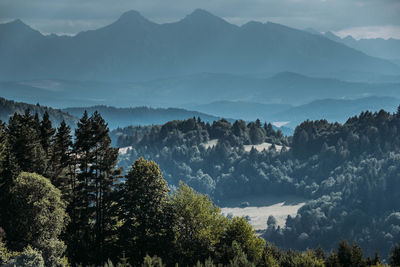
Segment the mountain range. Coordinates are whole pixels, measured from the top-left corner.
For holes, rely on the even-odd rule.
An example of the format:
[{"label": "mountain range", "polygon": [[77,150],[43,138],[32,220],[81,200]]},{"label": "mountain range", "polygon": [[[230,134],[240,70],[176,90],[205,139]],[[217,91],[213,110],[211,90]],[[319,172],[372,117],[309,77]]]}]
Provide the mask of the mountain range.
[{"label": "mountain range", "polygon": [[11,82],[0,82],[0,88],[1,96],[10,99],[62,108],[74,106],[84,106],[104,105],[120,107],[150,106],[155,107],[180,107],[192,109],[198,106],[220,101],[235,101],[254,102],[267,104],[303,105],[315,100],[328,98],[347,99],[353,99],[371,96],[380,96],[399,97],[400,83],[381,83],[349,82],[341,81],[336,79],[311,77],[289,72],[283,72],[267,78],[260,78],[251,76],[216,73],[203,73],[159,79],[143,82],[105,82],[54,80],[21,81]]},{"label": "mountain range", "polygon": [[242,74],[251,73],[276,73],[284,71],[298,72],[303,74],[323,76],[348,72],[377,73],[395,75],[400,74],[400,66],[386,60],[375,58],[342,44],[314,34],[273,23],[250,22],[241,26],[234,25],[204,10],[198,9],[181,20],[173,23],[157,24],[145,18],[136,11],[128,11],[112,24],[95,30],[86,31],[73,36],[44,35],[18,20],[0,25],[0,79],[4,81],[48,79],[91,81],[140,81],[205,72]]},{"label": "mountain range", "polygon": [[351,36],[347,36],[342,38],[329,31],[323,34],[323,35],[329,39],[338,42],[342,43],[348,46],[363,52],[369,55],[393,61],[393,62],[398,63],[400,59],[400,39],[389,38],[389,39],[378,38],[364,39],[358,39],[360,40],[355,39]]},{"label": "mountain range", "polygon": [[58,109],[51,108],[46,106],[36,105],[21,102],[17,102],[0,97],[0,122],[8,123],[10,117],[14,115],[15,113],[20,114],[24,114],[27,108],[33,116],[36,112],[41,120],[43,115],[47,110],[49,117],[53,124],[53,127],[57,127],[63,121],[73,129],[78,121],[78,118],[74,116],[62,111]]},{"label": "mountain range", "polygon": [[126,108],[119,108],[108,106],[75,107],[63,109],[57,109],[37,104],[35,105],[22,102],[17,102],[0,97],[0,123],[3,122],[7,123],[10,117],[15,113],[24,114],[27,109],[29,109],[31,114],[38,113],[40,119],[47,110],[54,127],[57,127],[63,120],[73,129],[75,128],[77,123],[82,116],[85,110],[90,115],[96,111],[98,111],[107,122],[110,129],[115,129],[119,127],[123,127],[140,125],[144,126],[149,125],[163,124],[169,121],[176,120],[182,120],[195,117],[199,117],[204,121],[213,123],[212,122],[220,119],[220,117],[214,116],[199,112],[176,108],[150,108],[146,107]]},{"label": "mountain range", "polygon": [[176,108],[151,108],[147,107],[125,108],[119,108],[108,106],[92,106],[90,107],[76,107],[63,109],[63,111],[78,117],[81,117],[85,110],[90,114],[96,111],[98,111],[107,122],[110,129],[114,129],[121,127],[144,125],[160,125],[173,120],[183,120],[195,117],[211,123],[220,119],[219,117],[199,112]]},{"label": "mountain range", "polygon": [[207,104],[189,107],[191,109],[221,117],[228,117],[250,121],[258,119],[262,121],[271,122],[278,126],[284,125],[286,127],[293,129],[300,123],[306,120],[316,120],[325,119],[331,122],[337,122],[344,123],[346,119],[356,115],[363,111],[367,111],[376,112],[382,109],[391,112],[395,112],[400,104],[400,99],[393,97],[385,97],[371,96],[354,99],[338,99],[328,98],[315,100],[305,104],[295,106],[284,104],[264,104],[255,102],[235,101],[218,101]]}]

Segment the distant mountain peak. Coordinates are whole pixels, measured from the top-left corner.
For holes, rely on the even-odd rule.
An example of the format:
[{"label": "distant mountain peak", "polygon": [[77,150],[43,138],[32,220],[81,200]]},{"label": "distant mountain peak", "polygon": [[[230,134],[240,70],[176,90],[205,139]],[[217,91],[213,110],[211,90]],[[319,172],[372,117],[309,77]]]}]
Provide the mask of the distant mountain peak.
[{"label": "distant mountain peak", "polygon": [[20,19],[16,19],[14,20],[8,23],[11,23],[9,24],[22,25],[27,25]]},{"label": "distant mountain peak", "polygon": [[16,19],[12,21],[4,24],[5,25],[7,25],[13,27],[27,28],[31,29],[31,27],[26,24],[21,20],[20,19]]},{"label": "distant mountain peak", "polygon": [[138,11],[134,10],[130,10],[122,14],[118,20],[117,19],[117,23],[138,23],[151,23],[148,19],[142,16]]},{"label": "distant mountain peak", "polygon": [[34,34],[38,36],[42,35],[39,31],[32,29],[29,25],[25,24],[22,20],[18,19],[16,19],[8,23],[0,24],[0,28],[7,30],[5,31],[10,31],[14,33],[14,34],[17,33],[22,34],[20,33],[29,34]]},{"label": "distant mountain peak", "polygon": [[198,17],[216,17],[216,16],[209,12],[203,9],[197,8],[199,9],[196,9],[190,14],[187,16]]},{"label": "distant mountain peak", "polygon": [[219,23],[224,22],[222,23],[230,24],[221,18],[203,9],[195,9],[192,13],[186,16],[182,21],[186,22],[199,23]]},{"label": "distant mountain peak", "polygon": [[261,22],[254,21],[250,21],[246,23],[241,26],[244,29],[249,29],[262,27],[265,25]]}]

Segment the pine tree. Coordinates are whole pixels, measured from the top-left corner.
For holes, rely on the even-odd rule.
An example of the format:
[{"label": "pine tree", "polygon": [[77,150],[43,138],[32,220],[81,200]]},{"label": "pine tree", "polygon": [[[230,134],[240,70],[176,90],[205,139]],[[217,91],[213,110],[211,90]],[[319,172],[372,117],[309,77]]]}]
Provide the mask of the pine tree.
[{"label": "pine tree", "polygon": [[69,232],[72,244],[69,253],[73,259],[84,264],[94,264],[99,265],[106,261],[108,257],[105,248],[107,246],[106,241],[115,219],[112,214],[113,197],[117,171],[115,169],[118,157],[118,149],[112,148],[107,125],[98,112],[96,112],[89,118],[86,111],[78,123],[78,127],[75,131],[75,143],[73,146],[73,153],[75,157],[76,167],[76,179],[72,194],[72,204],[70,205],[71,221]]},{"label": "pine tree", "polygon": [[111,148],[111,140],[109,136],[109,130],[104,120],[98,112],[96,111],[91,118],[92,128],[94,135],[94,141],[95,145],[93,150],[94,156],[94,161],[91,167],[94,174],[95,194],[95,199],[94,201],[96,217],[95,232],[95,246],[98,254],[97,257],[101,259],[105,257],[106,238],[109,234],[109,228],[115,222],[111,213],[113,200],[114,186],[118,172],[115,168],[118,162],[118,148]]},{"label": "pine tree", "polygon": [[43,149],[48,157],[50,156],[49,154],[49,150],[51,146],[53,137],[56,131],[52,126],[49,115],[47,111],[46,110],[40,123],[40,132],[41,142]]},{"label": "pine tree", "polygon": [[8,139],[8,144],[10,147],[10,151],[13,153],[18,165],[22,171],[33,172],[43,174],[45,170],[45,155],[40,141],[40,122],[37,115],[33,116],[30,113],[29,109],[27,109],[24,115],[15,114],[10,118],[7,131]]},{"label": "pine tree", "polygon": [[71,196],[67,211],[70,216],[70,222],[68,225],[66,233],[67,245],[67,254],[71,261],[72,265],[79,263],[86,265],[89,255],[90,248],[89,223],[89,213],[88,209],[90,204],[88,191],[87,193],[86,190],[89,185],[89,177],[88,179],[90,159],[89,156],[92,145],[91,144],[91,126],[87,112],[85,111],[82,117],[79,121],[75,130],[75,142],[73,145],[73,150],[72,157],[74,168],[73,172],[74,174],[71,178]]},{"label": "pine tree", "polygon": [[73,179],[71,179],[72,172],[71,168],[72,168],[71,152],[72,144],[72,139],[70,127],[66,125],[65,121],[62,121],[59,128],[57,129],[57,133],[55,134],[51,149],[52,151],[51,155],[49,175],[50,179],[55,186],[60,189],[63,194],[63,199],[68,201],[70,201]]}]

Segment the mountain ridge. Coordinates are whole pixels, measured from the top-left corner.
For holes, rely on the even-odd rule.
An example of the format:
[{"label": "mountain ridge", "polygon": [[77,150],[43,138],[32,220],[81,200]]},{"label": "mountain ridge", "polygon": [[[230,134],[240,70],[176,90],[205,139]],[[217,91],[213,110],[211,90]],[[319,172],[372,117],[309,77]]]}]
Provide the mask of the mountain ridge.
[{"label": "mountain ridge", "polygon": [[81,32],[74,36],[67,38],[59,36],[45,36],[37,32],[34,36],[24,33],[14,33],[8,24],[0,24],[0,29],[9,28],[0,32],[0,46],[5,51],[14,51],[14,53],[0,53],[0,80],[55,79],[110,81],[133,81],[154,79],[176,75],[184,75],[202,72],[221,72],[237,74],[249,73],[291,71],[305,74],[318,73],[322,76],[334,72],[374,72],[397,75],[400,71],[400,67],[392,62],[370,57],[363,53],[328,39],[275,23],[252,23],[239,26],[234,25],[204,10],[196,10],[183,19],[172,23],[157,24],[145,18],[138,11],[128,11],[113,23],[99,29]]}]

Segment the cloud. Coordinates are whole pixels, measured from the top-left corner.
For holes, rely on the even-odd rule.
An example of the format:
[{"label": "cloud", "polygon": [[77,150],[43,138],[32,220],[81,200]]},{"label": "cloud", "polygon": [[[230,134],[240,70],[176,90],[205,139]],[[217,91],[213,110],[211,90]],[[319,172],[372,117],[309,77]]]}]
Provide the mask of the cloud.
[{"label": "cloud", "polygon": [[[61,32],[76,33],[82,30],[92,29],[103,26],[118,18],[124,12],[132,9],[140,11],[145,17],[157,22],[166,22],[177,21],[197,8],[203,8],[236,24],[243,24],[251,20],[256,21],[270,21],[283,24],[297,28],[314,28],[320,31],[339,31],[350,28],[393,25],[392,26],[400,25],[400,0],[394,0],[84,0],[0,0],[0,21],[18,18],[32,24],[43,32]],[[55,23],[46,23],[51,21]]]}]

